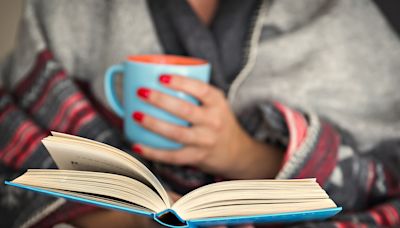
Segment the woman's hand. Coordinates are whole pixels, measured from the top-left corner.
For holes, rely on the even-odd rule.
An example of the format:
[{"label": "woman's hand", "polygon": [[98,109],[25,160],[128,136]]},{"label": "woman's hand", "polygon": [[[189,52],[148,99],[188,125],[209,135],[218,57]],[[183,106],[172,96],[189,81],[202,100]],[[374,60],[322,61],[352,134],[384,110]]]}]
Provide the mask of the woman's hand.
[{"label": "woman's hand", "polygon": [[224,96],[223,92],[216,88],[200,81],[186,77],[174,75],[164,75],[159,78],[162,84],[171,89],[184,92],[198,99],[203,104],[199,106],[148,88],[140,88],[137,92],[139,97],[151,104],[191,123],[192,127],[185,127],[172,124],[155,118],[145,113],[137,112],[133,113],[133,118],[143,127],[174,141],[184,144],[184,148],[174,151],[166,151],[135,144],[133,150],[150,160],[177,165],[187,165],[197,167],[203,171],[228,178],[239,179],[272,178],[277,174],[283,154],[274,147],[253,140],[239,125]]}]

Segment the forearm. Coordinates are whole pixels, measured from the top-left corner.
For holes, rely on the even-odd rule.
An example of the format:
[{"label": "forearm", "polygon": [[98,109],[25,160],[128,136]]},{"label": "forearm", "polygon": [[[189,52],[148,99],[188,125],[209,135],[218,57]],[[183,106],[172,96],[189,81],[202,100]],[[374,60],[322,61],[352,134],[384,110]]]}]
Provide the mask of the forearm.
[{"label": "forearm", "polygon": [[235,179],[268,179],[275,178],[279,170],[282,163],[283,155],[283,151],[279,148],[275,146],[262,142],[257,141],[247,136],[237,153],[237,163],[232,165],[232,169],[226,173],[225,177]]},{"label": "forearm", "polygon": [[94,212],[75,219],[69,222],[76,227],[83,228],[105,228],[112,227],[116,228],[129,227],[160,227],[147,217],[126,213],[117,211],[109,210],[100,210]]}]

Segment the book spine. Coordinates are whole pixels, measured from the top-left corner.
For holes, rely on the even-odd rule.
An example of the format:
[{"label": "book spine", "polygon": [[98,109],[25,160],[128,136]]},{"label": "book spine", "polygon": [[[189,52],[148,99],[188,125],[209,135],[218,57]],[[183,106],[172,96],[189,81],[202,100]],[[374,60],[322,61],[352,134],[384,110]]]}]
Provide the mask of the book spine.
[{"label": "book spine", "polygon": [[153,219],[160,224],[164,226],[173,228],[180,227],[178,228],[196,227],[192,225],[191,225],[186,221],[179,216],[175,211],[171,209],[168,209],[153,215],[155,216],[153,218]]}]

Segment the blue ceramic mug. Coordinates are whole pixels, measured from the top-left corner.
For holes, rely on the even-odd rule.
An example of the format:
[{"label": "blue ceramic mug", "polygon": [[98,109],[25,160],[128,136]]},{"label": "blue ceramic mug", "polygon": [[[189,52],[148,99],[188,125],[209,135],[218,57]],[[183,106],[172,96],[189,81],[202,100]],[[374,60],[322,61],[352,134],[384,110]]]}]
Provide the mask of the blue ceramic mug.
[{"label": "blue ceramic mug", "polygon": [[[169,55],[140,55],[138,56],[129,56],[126,61],[121,64],[111,66],[106,72],[104,84],[106,97],[111,107],[117,115],[123,118],[124,126],[124,133],[129,141],[146,145],[155,148],[170,150],[179,149],[182,145],[145,129],[136,123],[132,118],[132,113],[138,111],[168,122],[183,126],[189,126],[189,123],[165,111],[146,103],[137,97],[136,91],[142,87],[153,89],[198,105],[198,101],[192,97],[182,92],[169,89],[159,83],[159,77],[163,74],[173,74],[190,77],[208,83],[210,78],[210,65],[205,61],[200,59],[188,57]],[[119,101],[116,94],[114,77],[119,74],[123,74],[123,102]]]}]

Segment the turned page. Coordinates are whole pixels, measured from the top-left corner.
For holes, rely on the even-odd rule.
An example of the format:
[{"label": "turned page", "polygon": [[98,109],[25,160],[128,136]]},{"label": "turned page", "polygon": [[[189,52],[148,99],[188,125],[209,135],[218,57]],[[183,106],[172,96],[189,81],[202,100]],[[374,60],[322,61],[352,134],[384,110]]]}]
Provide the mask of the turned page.
[{"label": "turned page", "polygon": [[125,176],[135,179],[156,190],[157,192],[166,203],[168,205],[170,205],[170,200],[165,190],[159,181],[149,169],[138,160],[122,151],[105,144],[91,140],[75,136],[54,132],[52,132],[53,136],[49,136],[43,139],[42,142],[45,146],[53,159],[57,165],[59,169],[70,170],[76,170],[100,172],[119,174]]},{"label": "turned page", "polygon": [[55,192],[63,192],[69,195],[75,195],[80,194],[81,198],[90,199],[94,196],[110,204],[131,202],[127,204],[124,206],[131,208],[136,208],[136,206],[140,206],[146,208],[147,211],[160,212],[168,208],[168,207],[158,194],[146,185],[132,178],[115,174],[86,171],[67,170],[47,169],[30,169],[24,174],[12,181],[16,183],[49,190]]}]

